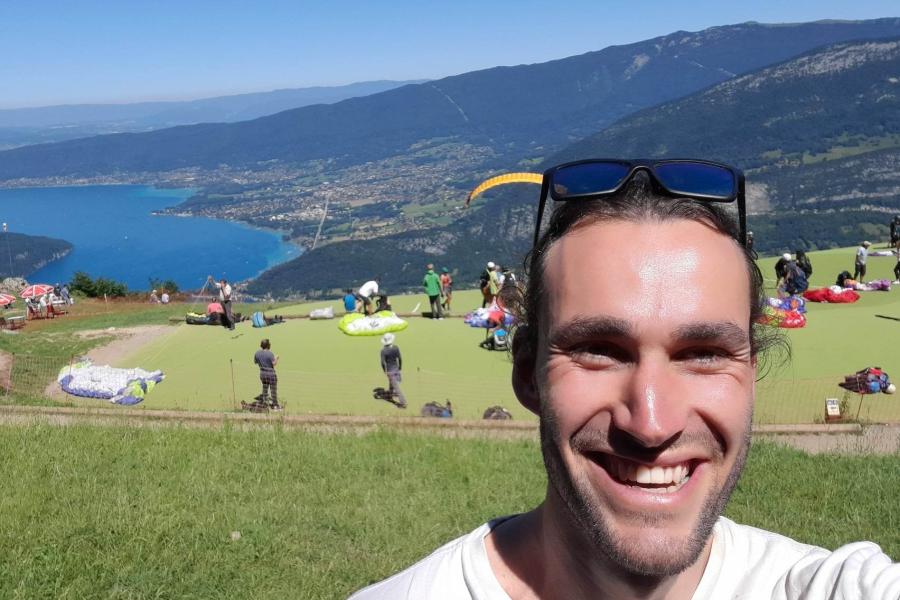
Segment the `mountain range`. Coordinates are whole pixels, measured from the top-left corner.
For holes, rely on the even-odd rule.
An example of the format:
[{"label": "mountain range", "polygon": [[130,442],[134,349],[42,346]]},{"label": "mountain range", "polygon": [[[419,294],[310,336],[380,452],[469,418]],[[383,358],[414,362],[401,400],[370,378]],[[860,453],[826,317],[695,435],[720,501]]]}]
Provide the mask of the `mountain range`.
[{"label": "mountain range", "polygon": [[[727,81],[688,96],[628,116],[600,132],[560,150],[535,167],[538,171],[557,163],[590,156],[707,157],[747,167],[749,207],[757,214],[749,220],[761,252],[848,246],[886,233],[889,218],[900,210],[900,37],[873,41],[839,43]],[[536,200],[536,185],[493,193],[477,210],[443,228],[393,235],[381,239],[335,244],[316,250],[266,272],[249,286],[252,291],[286,294],[300,290],[323,289],[380,274],[388,287],[408,287],[424,264],[432,261],[475,280],[487,259],[518,266],[530,244]],[[353,258],[366,255],[364,264]]]},{"label": "mountain range", "polygon": [[[241,203],[244,190],[268,203],[270,174],[296,169],[286,185],[299,202],[328,183],[359,166],[363,183],[380,174],[366,174],[366,166],[406,160],[391,184],[400,187],[440,161],[450,165],[447,147],[470,158],[461,172],[441,171],[434,178],[433,196],[440,189],[460,196],[483,176],[507,170],[539,170],[561,161],[588,156],[699,156],[731,162],[747,170],[749,198],[759,250],[829,247],[880,231],[882,213],[900,209],[897,166],[900,137],[897,100],[899,18],[868,21],[770,25],[748,23],[673,34],[542,64],[500,67],[403,87],[327,105],[308,106],[244,122],[185,126],[145,133],[108,135],[0,152],[0,180],[19,185],[59,177],[108,177],[115,181],[145,180],[182,169],[214,175],[223,167],[237,195],[207,194],[198,205],[211,210],[219,203]],[[263,274],[249,285],[251,293],[283,295],[350,287],[379,274],[390,291],[417,286],[425,262],[452,267],[460,284],[473,283],[487,260],[518,265],[532,232],[536,188],[523,187],[494,191],[469,211],[447,216],[440,226],[377,237],[327,243]],[[390,204],[388,214],[404,214],[405,203],[428,199],[404,197]],[[240,170],[242,184],[232,183],[234,170]]]},{"label": "mountain range", "polygon": [[240,94],[184,101],[148,102],[112,104],[81,104],[9,109],[0,109],[0,149],[39,143],[60,141],[108,133],[145,131],[181,125],[216,122],[234,122],[253,119],[287,110],[315,104],[330,104],[353,97],[365,96],[410,84],[421,83],[423,80],[405,81],[380,80],[354,83],[340,86],[282,89],[266,92]]},{"label": "mountain range", "polygon": [[482,70],[327,105],[309,106],[239,123],[184,126],[138,134],[118,134],[19,148],[0,153],[0,180],[68,176],[88,176],[166,171],[188,167],[211,169],[223,165],[264,170],[276,163],[301,163],[312,160],[327,160],[342,164],[357,164],[405,153],[418,141],[439,137],[451,137],[492,149],[501,164],[526,157],[543,156],[554,149],[602,129],[623,116],[680,97],[739,75],[796,56],[819,46],[847,40],[881,38],[900,34],[900,18],[855,22],[823,22],[777,26],[754,23],[717,27],[698,32],[683,32],[546,63]]}]

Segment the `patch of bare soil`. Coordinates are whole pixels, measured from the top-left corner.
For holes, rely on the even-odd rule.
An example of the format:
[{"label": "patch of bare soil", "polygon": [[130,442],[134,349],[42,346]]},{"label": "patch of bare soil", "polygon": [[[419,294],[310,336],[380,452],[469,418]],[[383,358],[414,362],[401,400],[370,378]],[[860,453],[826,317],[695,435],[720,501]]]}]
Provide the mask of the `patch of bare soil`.
[{"label": "patch of bare soil", "polygon": [[10,379],[12,363],[12,354],[0,350],[0,389],[6,390]]},{"label": "patch of bare soil", "polygon": [[[102,337],[115,337],[112,341],[89,351],[86,355],[95,365],[107,365],[121,357],[132,354],[144,345],[161,337],[175,332],[177,328],[167,325],[147,325],[124,328],[113,328],[98,330],[86,330],[77,332],[76,335],[85,339],[94,339]],[[59,399],[65,397],[57,382],[52,380],[45,390],[45,395],[50,398]],[[0,378],[2,375],[2,361],[0,361]]]}]

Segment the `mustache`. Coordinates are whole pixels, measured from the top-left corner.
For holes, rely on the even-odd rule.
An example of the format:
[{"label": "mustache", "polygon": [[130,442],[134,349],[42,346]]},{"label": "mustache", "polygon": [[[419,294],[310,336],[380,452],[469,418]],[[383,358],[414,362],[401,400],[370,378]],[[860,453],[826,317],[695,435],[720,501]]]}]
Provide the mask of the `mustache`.
[{"label": "mustache", "polygon": [[619,456],[642,462],[652,462],[664,452],[677,451],[683,449],[701,450],[711,458],[722,458],[726,450],[724,440],[713,432],[708,430],[684,431],[677,433],[658,446],[648,447],[627,432],[611,424],[607,429],[592,427],[582,428],[571,437],[570,444],[573,451],[580,453],[601,450],[607,450]]}]

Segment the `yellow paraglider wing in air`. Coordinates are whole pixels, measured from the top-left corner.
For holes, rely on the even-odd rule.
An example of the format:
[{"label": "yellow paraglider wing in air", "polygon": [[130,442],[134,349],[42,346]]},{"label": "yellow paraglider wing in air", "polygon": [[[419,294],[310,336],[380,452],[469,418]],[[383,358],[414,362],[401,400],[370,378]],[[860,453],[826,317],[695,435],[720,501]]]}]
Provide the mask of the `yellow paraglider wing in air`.
[{"label": "yellow paraglider wing in air", "polygon": [[469,195],[466,201],[465,206],[467,207],[473,198],[485,191],[496,186],[512,183],[527,183],[542,184],[543,174],[524,172],[508,173],[493,177],[484,181],[475,188]]}]

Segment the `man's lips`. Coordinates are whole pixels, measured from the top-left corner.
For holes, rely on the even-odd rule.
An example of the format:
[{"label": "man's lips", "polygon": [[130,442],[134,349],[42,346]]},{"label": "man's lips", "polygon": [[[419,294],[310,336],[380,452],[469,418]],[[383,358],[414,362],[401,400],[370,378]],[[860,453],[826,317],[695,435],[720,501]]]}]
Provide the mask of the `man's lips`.
[{"label": "man's lips", "polygon": [[604,452],[590,452],[585,454],[594,462],[604,469],[609,476],[617,483],[647,492],[661,494],[670,494],[678,491],[689,482],[696,467],[702,461],[696,458],[673,461],[656,461],[652,464],[642,463]]}]

